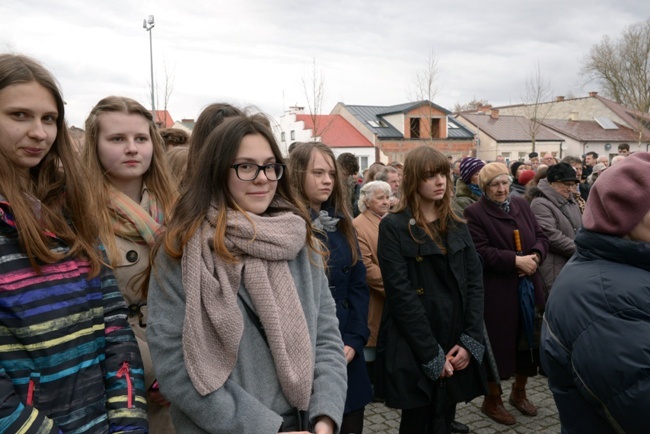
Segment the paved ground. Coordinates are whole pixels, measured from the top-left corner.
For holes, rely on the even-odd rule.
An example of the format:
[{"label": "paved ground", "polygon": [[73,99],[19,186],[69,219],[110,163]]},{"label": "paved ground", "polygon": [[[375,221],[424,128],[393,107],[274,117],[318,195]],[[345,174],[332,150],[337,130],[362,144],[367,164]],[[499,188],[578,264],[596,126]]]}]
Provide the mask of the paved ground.
[{"label": "paved ground", "polygon": [[[481,434],[504,433],[531,433],[556,434],[560,432],[559,417],[551,393],[548,388],[545,377],[538,376],[529,380],[529,385],[527,389],[528,397],[532,403],[536,405],[539,414],[535,417],[526,417],[513,408],[507,401],[511,388],[512,380],[504,381],[502,385],[504,393],[504,405],[517,419],[517,424],[510,427],[496,423],[480,412],[480,407],[482,403],[482,398],[478,398],[468,404],[459,404],[457,408],[457,420],[468,425],[473,433]],[[364,429],[364,434],[394,434],[398,432],[399,422],[399,411],[388,408],[382,404],[374,403],[366,407],[366,413]]]}]

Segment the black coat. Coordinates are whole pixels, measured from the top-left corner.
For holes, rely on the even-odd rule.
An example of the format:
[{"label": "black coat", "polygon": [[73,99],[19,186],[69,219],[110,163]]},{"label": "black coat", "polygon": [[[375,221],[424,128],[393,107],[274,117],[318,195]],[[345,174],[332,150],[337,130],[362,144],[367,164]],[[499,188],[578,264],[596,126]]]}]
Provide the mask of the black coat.
[{"label": "black coat", "polygon": [[650,425],[650,301],[650,243],[638,242],[588,231],[581,229],[575,239],[577,252],[559,274],[547,303],[541,341],[541,363],[549,379],[549,386],[554,395],[564,433],[647,433]]},{"label": "black coat", "polygon": [[[379,333],[376,385],[376,393],[385,397],[387,406],[402,409],[422,407],[435,402],[442,381],[452,394],[452,401],[467,401],[485,393],[485,376],[482,364],[484,350],[483,339],[483,295],[481,265],[466,225],[457,222],[450,229],[446,241],[448,266],[440,249],[421,229],[413,225],[410,210],[383,217],[379,228],[378,257],[386,293],[386,301]],[[472,357],[467,368],[454,374],[450,379],[432,381],[425,374],[421,366],[444,355],[457,343],[468,349]],[[447,269],[443,276],[435,270]],[[412,233],[421,242],[416,242],[409,231],[409,226]],[[452,317],[457,317],[457,324],[452,324]]]}]

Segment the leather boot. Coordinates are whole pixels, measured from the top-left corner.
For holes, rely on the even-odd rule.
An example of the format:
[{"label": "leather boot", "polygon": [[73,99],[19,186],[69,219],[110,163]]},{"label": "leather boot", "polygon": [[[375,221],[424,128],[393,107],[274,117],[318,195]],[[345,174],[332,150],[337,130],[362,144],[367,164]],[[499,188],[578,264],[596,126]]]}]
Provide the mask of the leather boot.
[{"label": "leather boot", "polygon": [[509,403],[525,416],[536,416],[538,413],[536,407],[527,399],[526,392],[527,377],[519,375],[516,375],[512,390],[509,399]]},{"label": "leather boot", "polygon": [[498,423],[506,425],[514,425],[516,421],[515,417],[504,408],[503,404],[498,386],[492,382],[488,382],[488,387],[489,395],[485,396],[481,408],[481,412]]}]

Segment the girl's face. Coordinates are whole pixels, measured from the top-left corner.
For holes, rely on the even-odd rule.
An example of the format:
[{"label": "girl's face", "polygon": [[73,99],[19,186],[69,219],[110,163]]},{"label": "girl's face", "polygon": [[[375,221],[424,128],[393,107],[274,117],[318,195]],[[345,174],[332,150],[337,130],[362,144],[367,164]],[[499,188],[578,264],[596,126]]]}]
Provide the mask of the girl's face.
[{"label": "girl's face", "polygon": [[443,199],[447,189],[447,179],[445,173],[439,173],[434,175],[428,176],[420,181],[417,191],[422,201],[427,202],[434,202]]},{"label": "girl's face", "polygon": [[99,160],[110,182],[117,188],[134,182],[141,182],[143,176],[148,170],[152,162],[153,150],[153,143],[149,131],[149,121],[141,115],[118,112],[108,112],[100,115],[98,119],[99,125],[99,133],[97,149]]},{"label": "girl's face", "polygon": [[330,157],[325,155],[318,150],[314,150],[305,175],[304,188],[312,210],[318,211],[321,209],[321,205],[328,200],[332,193],[336,182],[336,168],[335,164]]},{"label": "girl's face", "polygon": [[14,166],[19,171],[28,174],[29,169],[37,166],[48,153],[56,138],[58,129],[56,122],[58,115],[56,102],[52,94],[44,87],[33,81],[33,82],[10,85],[0,90],[0,148],[5,156]]},{"label": "girl's face", "polygon": [[[236,169],[231,167],[228,177],[228,189],[235,203],[245,211],[259,215],[265,212],[273,199],[275,195],[277,187],[277,181],[270,181],[267,177],[264,170],[260,170],[255,179],[248,181],[241,180],[237,175]],[[260,134],[250,134],[243,137],[235,158],[232,164],[250,163],[254,165],[262,166],[278,162],[268,141]]]}]

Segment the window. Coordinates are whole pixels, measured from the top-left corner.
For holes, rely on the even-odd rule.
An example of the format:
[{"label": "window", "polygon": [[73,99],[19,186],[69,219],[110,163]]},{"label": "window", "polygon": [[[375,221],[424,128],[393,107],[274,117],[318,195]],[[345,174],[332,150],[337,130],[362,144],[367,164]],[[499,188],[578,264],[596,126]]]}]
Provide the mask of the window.
[{"label": "window", "polygon": [[420,138],[420,119],[418,118],[410,118],[410,138],[415,139]]},{"label": "window", "polygon": [[291,130],[290,134],[290,138],[293,142],[295,139],[295,130]]},{"label": "window", "polygon": [[523,161],[527,159],[528,153],[526,152],[518,152],[518,157],[519,161]]},{"label": "window", "polygon": [[438,118],[432,118],[431,121],[431,138],[440,138],[440,119]]},{"label": "window", "polygon": [[368,162],[368,156],[362,156],[358,157],[358,160],[360,168],[360,172],[362,172],[368,168],[369,167]]},{"label": "window", "polygon": [[510,159],[511,155],[511,152],[502,152],[501,155],[506,159]]},{"label": "window", "polygon": [[380,123],[376,121],[372,120],[368,120],[367,123],[371,126],[377,128],[381,127]]},{"label": "window", "polygon": [[286,141],[285,132],[281,132],[281,141],[284,142]]}]

